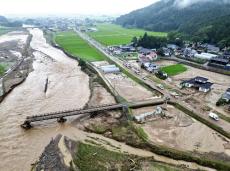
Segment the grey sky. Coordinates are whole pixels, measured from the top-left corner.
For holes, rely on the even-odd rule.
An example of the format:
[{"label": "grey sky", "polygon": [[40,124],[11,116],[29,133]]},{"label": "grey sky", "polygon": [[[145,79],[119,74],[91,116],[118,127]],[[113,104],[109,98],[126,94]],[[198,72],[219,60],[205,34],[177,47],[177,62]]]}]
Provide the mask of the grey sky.
[{"label": "grey sky", "polygon": [[29,14],[109,14],[107,15],[114,14],[122,14],[127,13],[133,10],[144,7],[157,1],[159,0],[0,0],[0,15],[9,14],[22,14],[20,15]]}]

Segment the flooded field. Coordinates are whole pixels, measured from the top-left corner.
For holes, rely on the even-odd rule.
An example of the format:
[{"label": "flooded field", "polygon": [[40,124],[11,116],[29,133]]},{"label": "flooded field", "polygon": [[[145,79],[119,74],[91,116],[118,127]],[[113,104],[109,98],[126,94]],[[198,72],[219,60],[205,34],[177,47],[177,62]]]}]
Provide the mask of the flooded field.
[{"label": "flooded field", "polygon": [[129,78],[124,74],[105,74],[106,78],[107,78],[118,93],[120,95],[126,99],[126,100],[131,101],[150,100],[148,99],[158,98],[157,96],[150,91],[140,85]]},{"label": "flooded field", "polygon": [[[23,171],[30,169],[30,164],[36,161],[41,153],[52,137],[56,136],[60,132],[68,130],[71,125],[58,125],[54,120],[51,124],[42,123],[32,130],[25,131],[19,126],[24,120],[26,116],[44,113],[45,112],[57,111],[65,109],[81,108],[87,103],[90,95],[89,84],[89,79],[87,75],[81,71],[76,61],[69,58],[61,51],[54,48],[47,44],[40,29],[33,29],[29,31],[33,36],[31,44],[31,47],[35,50],[33,54],[35,59],[33,63],[33,67],[34,71],[30,73],[25,82],[13,90],[4,100],[0,105],[0,135],[1,139],[0,144],[0,156],[1,162],[0,166],[2,170]],[[46,79],[48,79],[48,87],[46,93],[44,90]]]},{"label": "flooded field", "polygon": [[[143,128],[149,136],[150,140],[157,144],[164,145],[174,148],[183,150],[205,152],[209,152],[224,153],[230,157],[230,149],[226,147],[230,144],[229,139],[223,137],[205,125],[192,118],[181,111],[172,106],[168,105],[166,108],[164,104],[165,112],[166,116],[169,116],[169,118],[154,118],[156,120],[148,121],[144,124],[142,124]],[[134,115],[153,111],[156,107],[149,107],[143,108],[133,110]]]}]

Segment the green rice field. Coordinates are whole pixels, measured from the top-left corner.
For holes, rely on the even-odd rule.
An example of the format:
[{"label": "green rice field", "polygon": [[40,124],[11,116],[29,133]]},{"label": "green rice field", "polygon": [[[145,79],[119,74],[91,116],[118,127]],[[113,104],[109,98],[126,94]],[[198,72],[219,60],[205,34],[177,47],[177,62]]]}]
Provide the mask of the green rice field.
[{"label": "green rice field", "polygon": [[81,59],[92,62],[93,61],[98,61],[105,60],[106,57],[96,49],[88,44],[87,42],[78,36],[75,32],[71,31],[67,32],[61,32],[57,33],[55,39],[56,43],[66,50],[69,53],[74,56],[80,57]]},{"label": "green rice field", "polygon": [[93,32],[89,32],[88,34],[99,42],[106,46],[117,45],[127,44],[131,42],[132,38],[136,36],[137,37],[143,36],[146,31],[149,35],[158,36],[162,37],[167,36],[167,33],[159,32],[152,32],[139,29],[130,29],[124,28],[118,25],[106,23],[103,24],[97,24],[96,26],[98,30],[99,31]]},{"label": "green rice field", "polygon": [[180,64],[174,64],[176,65],[172,65],[164,67],[161,68],[161,71],[165,72],[170,76],[174,76],[184,72],[188,70],[187,69],[184,65]]},{"label": "green rice field", "polygon": [[7,27],[0,26],[0,35],[6,34],[7,33],[11,31],[14,31],[16,29]]},{"label": "green rice field", "polygon": [[5,65],[1,64],[0,65],[0,76],[2,76],[6,70],[6,69]]}]

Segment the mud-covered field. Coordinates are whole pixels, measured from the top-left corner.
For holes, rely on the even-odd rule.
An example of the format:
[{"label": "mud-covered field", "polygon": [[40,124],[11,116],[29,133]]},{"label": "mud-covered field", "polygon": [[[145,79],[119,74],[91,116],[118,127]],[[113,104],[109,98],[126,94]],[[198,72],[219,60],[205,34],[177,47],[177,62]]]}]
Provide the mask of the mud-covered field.
[{"label": "mud-covered field", "polygon": [[[163,104],[164,111],[167,117],[169,118],[154,117],[148,120],[143,124],[141,124],[144,129],[152,142],[174,148],[188,151],[209,152],[224,153],[230,157],[230,147],[229,149],[230,141],[226,138],[222,137],[222,136],[205,125],[192,118],[181,111],[169,105],[167,107]],[[155,107],[150,107],[137,109],[133,110],[133,114],[136,115],[143,113],[154,111],[156,109],[156,105]]]},{"label": "mud-covered field", "polygon": [[196,93],[195,97],[194,95],[193,97],[201,100],[205,102],[207,106],[209,106],[220,112],[229,116],[230,116],[230,112],[229,112],[222,107],[216,107],[216,103],[225,91],[229,88],[230,88],[230,76],[219,74],[203,70],[194,68],[192,67],[188,67],[188,71],[187,71],[172,78],[175,85],[179,85],[179,83],[183,80],[184,80],[196,77],[197,76],[201,76],[209,79],[210,82],[214,83],[212,87],[212,90],[206,95],[205,95],[201,93]]},{"label": "mud-covered field", "polygon": [[110,81],[112,85],[118,93],[120,95],[129,101],[136,101],[147,100],[155,98],[157,98],[157,96],[150,91],[146,89],[123,74],[105,74],[106,78]]}]

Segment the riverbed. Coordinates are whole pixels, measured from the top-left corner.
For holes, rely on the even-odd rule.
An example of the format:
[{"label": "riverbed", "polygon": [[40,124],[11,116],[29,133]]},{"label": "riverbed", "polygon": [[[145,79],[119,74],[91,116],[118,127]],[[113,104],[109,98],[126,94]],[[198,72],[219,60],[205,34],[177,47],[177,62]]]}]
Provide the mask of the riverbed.
[{"label": "riverbed", "polygon": [[[63,110],[81,108],[88,102],[90,94],[89,83],[89,77],[81,71],[76,61],[67,57],[63,52],[47,44],[42,31],[38,29],[31,29],[29,30],[33,37],[31,43],[31,48],[34,49],[33,56],[34,54],[33,71],[28,76],[24,83],[14,89],[4,100],[0,105],[0,139],[0,166],[1,170],[14,170],[21,171],[30,170],[31,164],[36,161],[46,145],[48,144],[51,138],[56,136],[60,132],[70,129],[70,124],[60,125],[54,121],[50,122],[45,122],[38,124],[35,128],[28,131],[21,129],[20,125],[24,120],[28,116],[49,112],[53,112]],[[45,91],[45,83],[48,78],[48,82],[47,91]]]}]

